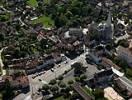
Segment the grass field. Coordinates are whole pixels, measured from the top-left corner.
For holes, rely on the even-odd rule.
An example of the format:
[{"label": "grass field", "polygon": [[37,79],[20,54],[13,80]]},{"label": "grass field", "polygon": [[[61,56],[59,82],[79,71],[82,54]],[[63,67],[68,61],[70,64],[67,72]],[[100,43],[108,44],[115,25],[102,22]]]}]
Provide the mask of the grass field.
[{"label": "grass field", "polygon": [[3,4],[1,0],[0,2],[0,6],[3,6]]},{"label": "grass field", "polygon": [[37,0],[29,0],[27,1],[28,5],[30,5],[32,7],[37,7],[38,5],[38,4]]},{"label": "grass field", "polygon": [[2,94],[0,92],[0,100],[2,100]]},{"label": "grass field", "polygon": [[94,97],[91,91],[89,91],[91,90],[86,87],[83,87],[84,92],[93,97]]},{"label": "grass field", "polygon": [[42,16],[37,19],[33,20],[33,24],[40,23],[42,23],[44,27],[49,28],[49,27],[53,27],[54,26],[54,22],[50,17],[44,16]]},{"label": "grass field", "polygon": [[42,0],[45,2],[43,3],[49,4],[50,2],[50,0]]},{"label": "grass field", "polygon": [[62,97],[64,96],[61,96],[54,99],[57,100],[69,100]]}]

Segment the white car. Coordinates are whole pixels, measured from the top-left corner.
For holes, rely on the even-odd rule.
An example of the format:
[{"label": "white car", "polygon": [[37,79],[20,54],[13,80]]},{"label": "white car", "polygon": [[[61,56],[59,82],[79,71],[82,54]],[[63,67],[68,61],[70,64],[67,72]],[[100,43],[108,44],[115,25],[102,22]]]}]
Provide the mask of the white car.
[{"label": "white car", "polygon": [[52,67],[51,71],[54,72],[54,69]]}]

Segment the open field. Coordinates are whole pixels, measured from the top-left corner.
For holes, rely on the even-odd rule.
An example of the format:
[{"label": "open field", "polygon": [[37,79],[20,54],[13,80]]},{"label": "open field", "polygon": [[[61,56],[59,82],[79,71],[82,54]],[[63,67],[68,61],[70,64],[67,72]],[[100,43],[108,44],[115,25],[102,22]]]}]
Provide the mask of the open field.
[{"label": "open field", "polygon": [[38,5],[38,4],[37,0],[28,0],[27,3],[28,4],[33,7],[37,7]]},{"label": "open field", "polygon": [[42,23],[44,27],[48,28],[49,27],[53,27],[54,26],[54,22],[50,17],[44,16],[42,16],[37,19],[33,20],[33,24],[40,23]]}]

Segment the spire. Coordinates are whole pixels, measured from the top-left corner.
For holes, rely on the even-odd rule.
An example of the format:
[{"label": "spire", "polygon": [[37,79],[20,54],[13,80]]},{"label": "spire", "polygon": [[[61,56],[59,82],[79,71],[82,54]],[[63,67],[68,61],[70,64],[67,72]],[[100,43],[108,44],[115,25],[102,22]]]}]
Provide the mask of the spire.
[{"label": "spire", "polygon": [[107,22],[108,25],[111,25],[111,18],[112,20],[111,16],[111,12],[109,11],[108,17],[106,22]]}]

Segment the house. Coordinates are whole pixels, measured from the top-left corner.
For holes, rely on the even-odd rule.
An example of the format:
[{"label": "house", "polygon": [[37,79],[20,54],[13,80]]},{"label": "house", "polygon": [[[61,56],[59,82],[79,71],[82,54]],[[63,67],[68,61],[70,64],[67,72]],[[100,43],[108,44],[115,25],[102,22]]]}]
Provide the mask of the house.
[{"label": "house", "polygon": [[20,73],[15,73],[11,75],[7,76],[3,76],[3,80],[8,80],[13,88],[16,89],[29,89],[29,81],[27,75],[23,73],[19,72]]},{"label": "house", "polygon": [[126,100],[118,94],[112,87],[108,87],[104,89],[104,97],[108,99],[109,100]]},{"label": "house", "polygon": [[37,72],[37,71],[36,67],[41,64],[43,64],[41,63],[43,62],[38,59],[35,59],[27,61],[25,68],[27,74],[31,74]]},{"label": "house", "polygon": [[50,59],[46,61],[44,61],[42,65],[36,66],[37,70],[48,69],[54,66],[55,62],[54,59]]},{"label": "house", "polygon": [[127,78],[124,76],[120,77],[118,77],[114,79],[114,83],[116,84],[116,87],[117,85],[120,90],[121,91],[125,91],[128,96],[131,97],[132,97],[132,81]]},{"label": "house", "polygon": [[5,79],[4,81],[1,75],[0,78],[0,90],[4,87],[5,83]]},{"label": "house", "polygon": [[10,63],[12,64],[9,65],[10,69],[24,69],[25,70],[27,74],[31,74],[36,72],[37,70],[36,69],[36,65],[37,67],[40,63],[41,64],[42,61],[38,58],[23,58],[21,59],[13,59]]},{"label": "house", "polygon": [[97,56],[94,52],[90,52],[87,56],[86,54],[86,60],[92,62],[97,63],[95,64],[99,64],[100,60],[101,61],[100,57]]},{"label": "house", "polygon": [[70,28],[69,31],[69,35],[78,37],[82,37],[83,35],[83,29],[79,28]]},{"label": "house", "polygon": [[79,28],[69,28],[69,30],[65,32],[64,33],[63,35],[64,39],[67,39],[75,37],[78,38],[82,38],[83,36],[83,29]]},{"label": "house", "polygon": [[127,62],[130,67],[132,67],[132,52],[127,48],[125,48],[121,46],[120,45],[117,49],[117,56],[123,60],[125,60]]},{"label": "house", "polygon": [[111,61],[110,59],[104,57],[100,59],[102,60],[101,61],[100,65],[104,67],[106,69],[111,69],[112,67],[116,69],[116,70],[120,70],[121,68]]},{"label": "house", "polygon": [[110,70],[106,70],[96,73],[95,73],[93,77],[90,78],[92,79],[87,80],[87,83],[89,87],[94,88],[104,88],[108,86],[110,81],[111,81],[113,77],[113,73],[112,69],[108,69]]},{"label": "house", "polygon": [[72,86],[77,93],[84,99],[82,100],[94,100],[93,97],[92,97],[89,95],[84,91],[79,83],[74,83]]},{"label": "house", "polygon": [[132,39],[130,39],[129,42],[129,49],[132,50]]}]

